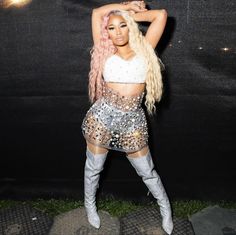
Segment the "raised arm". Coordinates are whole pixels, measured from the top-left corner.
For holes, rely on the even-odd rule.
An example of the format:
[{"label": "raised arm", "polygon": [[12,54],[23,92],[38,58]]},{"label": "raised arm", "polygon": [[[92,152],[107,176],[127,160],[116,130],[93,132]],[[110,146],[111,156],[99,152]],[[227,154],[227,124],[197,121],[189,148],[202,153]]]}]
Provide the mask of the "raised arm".
[{"label": "raised arm", "polygon": [[159,41],[163,33],[167,20],[167,11],[164,9],[161,9],[157,10],[150,10],[143,12],[139,12],[135,14],[132,14],[132,18],[133,17],[135,21],[140,22],[151,22],[146,33],[145,37],[150,44],[151,44],[153,48],[155,48]]},{"label": "raised arm", "polygon": [[98,8],[93,9],[92,14],[92,32],[93,40],[95,47],[100,41],[100,34],[102,19],[104,15],[105,15],[112,10],[124,10],[131,11],[129,10],[136,12],[136,13],[139,12],[139,13],[147,11],[147,9],[140,9],[137,5],[133,4],[125,4],[127,5],[122,4],[118,4],[114,3],[115,4],[109,4],[102,6]]}]

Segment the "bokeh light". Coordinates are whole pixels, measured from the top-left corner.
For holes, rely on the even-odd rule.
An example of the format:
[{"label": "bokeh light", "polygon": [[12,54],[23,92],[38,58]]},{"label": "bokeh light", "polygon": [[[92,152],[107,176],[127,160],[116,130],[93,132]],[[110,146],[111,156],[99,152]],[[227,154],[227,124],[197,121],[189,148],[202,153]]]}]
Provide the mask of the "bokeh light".
[{"label": "bokeh light", "polygon": [[22,7],[30,3],[32,0],[3,0],[2,5],[4,8],[15,7]]}]

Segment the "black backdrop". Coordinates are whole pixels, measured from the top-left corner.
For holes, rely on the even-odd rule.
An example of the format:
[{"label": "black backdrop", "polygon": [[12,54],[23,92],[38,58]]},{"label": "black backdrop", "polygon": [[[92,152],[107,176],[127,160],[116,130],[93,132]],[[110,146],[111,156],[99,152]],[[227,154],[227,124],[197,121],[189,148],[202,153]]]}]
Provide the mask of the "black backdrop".
[{"label": "black backdrop", "polygon": [[[85,142],[81,133],[81,122],[89,107],[87,89],[90,56],[89,51],[92,45],[90,18],[92,9],[111,1],[47,0],[34,0],[29,4],[20,8],[12,7],[0,9],[0,126],[1,160],[0,173],[1,183],[0,196],[6,198],[39,197],[72,197],[81,198],[83,190],[83,169],[85,161]],[[204,0],[196,1],[182,0],[176,1],[172,0],[158,1],[146,1],[151,9],[164,8],[168,11],[167,27],[157,48],[157,52],[166,66],[166,70],[163,75],[164,87],[164,95],[162,100],[157,106],[158,111],[156,117],[148,118],[150,130],[150,146],[157,169],[171,198],[236,199],[235,189],[236,169],[234,162],[236,151],[235,143],[236,121],[235,42],[236,35],[235,24],[236,20],[234,0]],[[146,193],[146,188],[122,153],[110,152],[101,182],[101,191],[118,196],[142,199]],[[147,25],[139,25],[144,32]]]}]

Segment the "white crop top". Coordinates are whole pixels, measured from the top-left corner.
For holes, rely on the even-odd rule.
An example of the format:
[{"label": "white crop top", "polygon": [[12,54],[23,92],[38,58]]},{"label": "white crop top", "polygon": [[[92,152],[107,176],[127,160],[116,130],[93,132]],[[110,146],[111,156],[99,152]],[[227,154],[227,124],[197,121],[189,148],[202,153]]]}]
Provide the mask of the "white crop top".
[{"label": "white crop top", "polygon": [[130,59],[128,60],[123,59],[119,56],[115,54],[111,55],[106,61],[104,65],[103,73],[103,77],[106,82],[130,83],[145,83],[147,71],[148,66],[146,61],[142,56],[138,55],[137,54]]}]

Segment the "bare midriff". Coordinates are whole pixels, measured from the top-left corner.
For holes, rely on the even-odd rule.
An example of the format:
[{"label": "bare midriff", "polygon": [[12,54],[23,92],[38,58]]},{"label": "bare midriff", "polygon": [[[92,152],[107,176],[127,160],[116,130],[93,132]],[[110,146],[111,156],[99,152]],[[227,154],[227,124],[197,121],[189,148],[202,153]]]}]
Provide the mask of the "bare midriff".
[{"label": "bare midriff", "polygon": [[106,82],[106,85],[110,88],[116,91],[121,95],[126,96],[132,96],[141,94],[144,91],[145,87],[145,83],[122,83],[110,82]]}]

